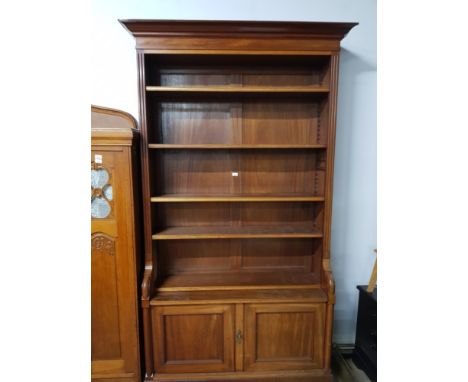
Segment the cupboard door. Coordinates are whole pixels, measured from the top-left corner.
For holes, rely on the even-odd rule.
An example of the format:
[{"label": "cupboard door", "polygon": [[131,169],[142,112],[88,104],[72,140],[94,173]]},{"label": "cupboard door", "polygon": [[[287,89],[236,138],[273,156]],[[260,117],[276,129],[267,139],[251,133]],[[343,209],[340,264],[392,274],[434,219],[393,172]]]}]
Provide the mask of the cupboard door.
[{"label": "cupboard door", "polygon": [[234,305],[212,305],[202,306],[168,306],[156,307],[152,309],[152,315],[154,331],[153,343],[156,345],[155,354],[156,373],[214,372],[229,371],[234,371]]},{"label": "cupboard door", "polygon": [[323,331],[325,315],[325,309],[324,304],[245,304],[245,324],[244,365],[245,371],[250,371],[300,369],[308,369],[321,368],[323,359]]},{"label": "cupboard door", "polygon": [[128,381],[141,381],[138,337],[136,249],[134,219],[131,159],[130,146],[92,145],[92,158],[101,157],[102,164],[91,170],[91,369],[93,381],[102,380],[109,381],[116,376],[125,376]]}]

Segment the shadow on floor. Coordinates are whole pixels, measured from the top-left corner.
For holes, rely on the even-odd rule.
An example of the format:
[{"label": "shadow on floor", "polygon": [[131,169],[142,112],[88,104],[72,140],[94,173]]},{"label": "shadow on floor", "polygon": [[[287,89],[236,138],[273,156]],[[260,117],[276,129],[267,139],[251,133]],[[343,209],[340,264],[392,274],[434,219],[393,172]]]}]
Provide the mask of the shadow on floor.
[{"label": "shadow on floor", "polygon": [[334,346],[332,356],[332,369],[334,377],[334,382],[371,382],[371,381],[364,372],[355,365],[351,358],[353,346]]}]

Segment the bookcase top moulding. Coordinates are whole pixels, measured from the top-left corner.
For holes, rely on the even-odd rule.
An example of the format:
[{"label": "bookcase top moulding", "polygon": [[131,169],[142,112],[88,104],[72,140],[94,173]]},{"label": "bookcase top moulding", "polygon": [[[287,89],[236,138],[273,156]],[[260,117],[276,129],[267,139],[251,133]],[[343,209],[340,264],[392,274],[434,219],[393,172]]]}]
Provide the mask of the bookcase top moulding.
[{"label": "bookcase top moulding", "polygon": [[[359,24],[354,22],[315,22],[251,21],[195,20],[168,20],[130,19],[118,21],[136,38],[136,48],[146,50],[211,50],[237,50],[236,54],[243,50],[286,51],[298,51],[321,50],[325,53],[338,51],[340,42],[352,28]],[[242,37],[246,40],[238,40]]]}]

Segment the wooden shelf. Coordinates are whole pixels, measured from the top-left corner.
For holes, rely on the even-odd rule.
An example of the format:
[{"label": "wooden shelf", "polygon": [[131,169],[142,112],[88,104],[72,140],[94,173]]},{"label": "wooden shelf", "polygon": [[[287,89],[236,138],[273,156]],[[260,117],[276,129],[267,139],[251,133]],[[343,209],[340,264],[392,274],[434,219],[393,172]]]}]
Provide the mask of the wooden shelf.
[{"label": "wooden shelf", "polygon": [[261,86],[243,86],[245,87],[237,86],[186,86],[182,87],[164,86],[146,86],[146,91],[149,92],[172,93],[276,93],[281,94],[300,93],[318,93],[320,94],[329,92],[329,87],[296,86],[283,87]]},{"label": "wooden shelf", "polygon": [[167,194],[159,196],[151,197],[151,202],[155,202],[159,203],[164,202],[320,202],[324,201],[324,197],[320,196],[300,195],[192,195]]},{"label": "wooden shelf", "polygon": [[199,239],[226,239],[249,238],[320,238],[323,236],[320,231],[309,226],[301,224],[287,224],[280,226],[246,226],[242,227],[238,226],[204,226],[182,227],[172,227],[166,228],[152,236],[153,240],[176,240]]},{"label": "wooden shelf", "polygon": [[279,272],[261,272],[213,273],[184,274],[163,276],[157,285],[156,290],[160,292],[221,290],[257,290],[261,289],[268,290],[291,289],[311,289],[314,285],[315,276],[311,273],[293,272],[277,271]]},{"label": "wooden shelf", "polygon": [[284,144],[280,145],[274,144],[150,144],[147,146],[151,149],[324,149],[328,146],[325,144],[298,145],[290,144]]},{"label": "wooden shelf", "polygon": [[[328,300],[327,295],[318,285],[308,285],[306,289],[289,288],[284,290],[280,285],[278,289],[269,289],[265,288],[260,285],[252,289],[218,290],[165,291],[157,290],[155,295],[150,302],[151,305],[167,305],[169,301],[171,305],[200,304],[233,303],[270,303],[273,301],[276,303],[289,303],[293,302],[308,303],[314,303],[325,302]],[[165,282],[162,282],[162,288],[164,289]],[[239,289],[244,287],[242,285],[238,285]],[[216,285],[211,285],[210,289]]]}]

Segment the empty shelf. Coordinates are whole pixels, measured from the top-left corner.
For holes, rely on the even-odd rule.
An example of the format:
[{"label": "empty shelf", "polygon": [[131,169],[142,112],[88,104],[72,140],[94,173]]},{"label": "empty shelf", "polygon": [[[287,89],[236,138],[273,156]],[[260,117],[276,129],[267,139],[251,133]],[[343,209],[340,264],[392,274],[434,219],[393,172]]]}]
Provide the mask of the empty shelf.
[{"label": "empty shelf", "polygon": [[228,149],[226,150],[233,149],[324,149],[328,146],[323,144],[297,145],[293,144],[150,144],[147,146],[151,149]]},{"label": "empty shelf", "polygon": [[247,238],[322,238],[322,232],[309,226],[294,224],[283,224],[285,225],[265,226],[205,226],[183,227],[172,227],[166,228],[151,237],[155,240],[169,240],[192,239],[224,239]]},{"label": "empty shelf", "polygon": [[155,295],[151,300],[151,305],[167,305],[202,304],[206,304],[227,303],[270,303],[273,301],[276,303],[304,302],[310,303],[321,302],[326,302],[328,298],[325,292],[317,285],[311,285],[304,289],[293,289],[295,288],[284,289],[267,289],[262,289],[261,286],[255,285],[255,289],[216,290],[170,291],[172,292],[157,290]]},{"label": "empty shelf", "polygon": [[267,290],[288,289],[310,289],[313,285],[317,285],[317,277],[312,273],[284,272],[248,272],[230,273],[184,274],[163,276],[157,285],[156,290],[160,292],[215,290],[256,290],[263,289]]},{"label": "empty shelf", "polygon": [[151,202],[319,202],[324,201],[324,196],[300,195],[200,195],[178,194],[165,194],[163,195],[151,197]]},{"label": "empty shelf", "polygon": [[175,93],[181,92],[186,93],[277,93],[281,94],[296,93],[329,93],[329,87],[311,86],[283,86],[285,87],[262,86],[201,86],[146,86],[146,92]]}]

